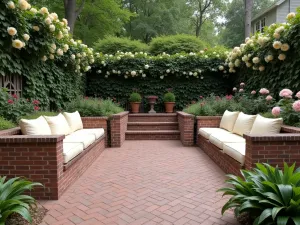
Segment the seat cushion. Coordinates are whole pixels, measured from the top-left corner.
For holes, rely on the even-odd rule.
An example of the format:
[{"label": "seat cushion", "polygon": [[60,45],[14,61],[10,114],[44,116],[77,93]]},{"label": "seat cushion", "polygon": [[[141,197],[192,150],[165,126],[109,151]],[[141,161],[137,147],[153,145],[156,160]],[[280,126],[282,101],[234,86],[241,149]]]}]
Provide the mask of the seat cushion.
[{"label": "seat cushion", "polygon": [[245,159],[246,143],[224,143],[223,148],[223,152],[237,161],[241,163],[241,165],[244,165]]},{"label": "seat cushion", "polygon": [[98,139],[104,135],[104,129],[102,128],[96,128],[92,129],[84,129],[78,130],[72,134],[75,134],[82,135],[87,134],[93,134],[95,137],[95,139]]},{"label": "seat cushion", "polygon": [[78,130],[84,129],[83,128],[83,124],[81,118],[81,117],[78,111],[77,111],[73,113],[64,112],[63,115],[67,121],[69,126],[70,126],[71,132],[72,133]]},{"label": "seat cushion", "polygon": [[223,149],[223,144],[226,143],[245,143],[245,139],[242,137],[238,135],[230,133],[214,133],[210,135],[209,140],[210,142],[216,146],[221,149]]},{"label": "seat cushion", "polygon": [[36,119],[26,120],[28,119],[21,119],[19,123],[19,125],[21,129],[23,135],[51,135],[51,130],[47,122],[44,117],[41,116]]},{"label": "seat cushion", "polygon": [[44,116],[49,125],[51,130],[51,134],[54,135],[58,135],[60,134],[67,135],[72,132],[67,121],[64,116],[61,113],[56,116]]},{"label": "seat cushion", "polygon": [[263,117],[259,115],[257,115],[252,128],[250,132],[250,135],[268,135],[277,134],[280,132],[282,124],[283,124],[283,120],[282,118],[272,119]]},{"label": "seat cushion", "polygon": [[199,130],[199,134],[204,137],[204,138],[209,139],[210,135],[213,133],[229,133],[228,131],[221,128],[200,128]]},{"label": "seat cushion", "polygon": [[256,117],[256,115],[249,115],[245,114],[242,112],[240,112],[235,123],[234,127],[232,132],[237,134],[241,136],[246,133],[250,133],[251,130]]},{"label": "seat cushion", "polygon": [[63,143],[63,149],[64,163],[68,163],[70,161],[78,155],[83,151],[83,144],[79,143]]},{"label": "seat cushion", "polygon": [[237,118],[239,114],[239,112],[231,112],[227,110],[226,110],[223,115],[220,123],[220,128],[222,128],[229,131],[230,132],[232,132],[234,126]]},{"label": "seat cushion", "polygon": [[93,143],[96,139],[94,134],[78,134],[76,132],[66,136],[63,142],[66,143],[80,143],[82,144],[84,149],[85,149]]}]

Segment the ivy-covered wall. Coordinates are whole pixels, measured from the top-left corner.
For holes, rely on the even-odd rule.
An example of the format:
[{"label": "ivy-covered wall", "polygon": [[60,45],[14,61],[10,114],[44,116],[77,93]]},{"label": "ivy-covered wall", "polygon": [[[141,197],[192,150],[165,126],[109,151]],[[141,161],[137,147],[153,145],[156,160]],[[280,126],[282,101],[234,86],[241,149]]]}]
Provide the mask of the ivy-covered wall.
[{"label": "ivy-covered wall", "polygon": [[181,110],[193,101],[198,101],[200,96],[207,96],[212,93],[219,95],[223,95],[229,92],[232,88],[230,80],[228,78],[224,78],[219,72],[207,72],[203,73],[203,79],[170,76],[163,79],[159,79],[151,77],[128,79],[118,76],[106,78],[96,73],[96,70],[93,70],[93,74],[87,75],[87,83],[86,92],[87,96],[106,98],[112,97],[126,109],[129,109],[128,97],[134,88],[138,89],[140,94],[144,97],[142,109],[145,113],[149,110],[149,106],[145,97],[151,95],[155,95],[159,97],[158,102],[154,109],[159,112],[163,112],[164,108],[162,98],[164,93],[166,93],[166,89],[172,88],[176,98],[176,109]]}]

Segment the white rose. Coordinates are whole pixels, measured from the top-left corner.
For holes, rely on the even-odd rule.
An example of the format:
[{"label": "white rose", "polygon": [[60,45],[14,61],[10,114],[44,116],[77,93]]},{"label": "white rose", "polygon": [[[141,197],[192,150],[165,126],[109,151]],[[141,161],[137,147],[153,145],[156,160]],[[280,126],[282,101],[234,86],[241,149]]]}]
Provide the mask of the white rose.
[{"label": "white rose", "polygon": [[46,7],[42,7],[39,12],[42,14],[49,14],[49,12],[47,8]]},{"label": "white rose", "polygon": [[164,78],[163,74],[161,77],[160,75],[160,79],[164,79]]},{"label": "white rose", "polygon": [[63,54],[63,50],[59,48],[60,49],[57,49],[56,53],[60,56],[64,55]]},{"label": "white rose", "polygon": [[51,18],[48,17],[44,20],[45,24],[50,25],[52,22]]},{"label": "white rose", "polygon": [[245,40],[245,43],[247,43],[250,39],[248,36]]},{"label": "white rose", "polygon": [[131,71],[131,75],[134,76],[136,76],[136,71]]},{"label": "white rose", "polygon": [[58,18],[58,15],[55,13],[51,13],[50,15],[53,19],[55,22]]},{"label": "white rose", "polygon": [[273,44],[273,48],[276,49],[280,49],[282,45],[283,44],[279,41],[275,41]]},{"label": "white rose", "polygon": [[284,43],[283,45],[282,43],[281,50],[283,51],[287,51],[291,48],[290,47],[288,44]]},{"label": "white rose", "polygon": [[75,60],[76,57],[73,53],[71,56],[71,59]]},{"label": "white rose", "polygon": [[64,52],[67,52],[69,49],[69,45],[68,44],[64,44],[64,50],[63,48]]},{"label": "white rose", "polygon": [[15,9],[15,5],[14,2],[10,1],[7,3],[7,7],[10,9]]},{"label": "white rose", "polygon": [[260,62],[260,59],[258,57],[254,57],[252,60],[252,62],[256,64]]},{"label": "white rose", "polygon": [[288,14],[286,18],[287,19],[289,20],[294,18],[295,16],[295,14],[296,13],[292,12]]},{"label": "white rose", "polygon": [[280,34],[276,32],[273,34],[274,39],[275,38],[278,39],[280,38]]},{"label": "white rose", "polygon": [[49,27],[49,29],[52,33],[53,32],[55,31],[55,27],[52,23]]},{"label": "white rose", "polygon": [[252,65],[252,63],[248,62],[246,64],[247,67],[251,67]]},{"label": "white rose", "polygon": [[284,54],[279,54],[278,59],[282,61],[284,61],[286,59],[286,55]]},{"label": "white rose", "polygon": [[123,77],[126,79],[129,77],[126,75]]},{"label": "white rose", "polygon": [[263,66],[259,66],[258,70],[259,68],[259,72],[260,70],[261,72],[265,70],[265,67]]},{"label": "white rose", "polygon": [[8,26],[7,31],[10,36],[13,36],[17,34],[17,30],[13,27],[9,27]]},{"label": "white rose", "polygon": [[220,72],[221,71],[225,69],[224,68],[221,64],[219,67]]},{"label": "white rose", "polygon": [[267,57],[268,61],[272,61],[274,59],[273,55],[268,55]]},{"label": "white rose", "polygon": [[30,8],[31,7],[29,3],[25,0],[19,0],[18,4],[20,9],[22,10],[26,10]]},{"label": "white rose", "polygon": [[201,49],[200,54],[204,54],[204,51],[202,50]]},{"label": "white rose", "polygon": [[33,26],[33,28],[32,26],[33,30],[38,31],[40,30],[39,26]]},{"label": "white rose", "polygon": [[52,61],[54,59],[54,55],[52,54],[50,54],[49,57]]},{"label": "white rose", "polygon": [[30,38],[31,37],[27,34],[24,34],[23,37],[25,41],[28,41]]},{"label": "white rose", "polygon": [[146,76],[146,74],[142,74],[142,77],[145,78]]},{"label": "white rose", "polygon": [[144,67],[145,69],[149,69],[149,65],[145,65]]},{"label": "white rose", "polygon": [[47,57],[45,56],[43,56],[42,59],[42,61],[45,61],[43,62],[47,61]]},{"label": "white rose", "polygon": [[68,25],[68,21],[64,18],[63,17],[62,21],[66,27]]},{"label": "white rose", "polygon": [[30,11],[31,12],[34,14],[38,13],[37,12],[37,9],[33,8],[31,8]]},{"label": "white rose", "polygon": [[239,67],[241,63],[242,62],[238,59],[236,59],[234,65],[237,67]]},{"label": "white rose", "polygon": [[12,46],[15,48],[20,49],[24,47],[24,43],[18,39],[12,41]]},{"label": "white rose", "polygon": [[60,30],[56,37],[58,39],[62,39],[63,37],[63,35],[61,31]]},{"label": "white rose", "polygon": [[170,73],[170,69],[168,69],[167,68],[166,73]]}]

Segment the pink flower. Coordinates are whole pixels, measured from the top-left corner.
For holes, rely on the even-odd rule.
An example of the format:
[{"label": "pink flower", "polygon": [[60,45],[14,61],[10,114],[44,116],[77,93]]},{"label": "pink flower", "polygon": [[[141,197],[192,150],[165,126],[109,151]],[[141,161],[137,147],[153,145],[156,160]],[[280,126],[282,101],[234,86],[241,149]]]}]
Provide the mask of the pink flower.
[{"label": "pink flower", "polygon": [[297,91],[296,97],[299,98],[300,98],[300,90],[298,93]]},{"label": "pink flower", "polygon": [[33,100],[32,104],[37,105],[39,105],[41,103],[37,100]]},{"label": "pink flower", "polygon": [[266,98],[267,101],[270,101],[274,98],[270,95],[268,95]]},{"label": "pink flower", "polygon": [[243,87],[245,86],[245,83],[241,82],[243,83],[240,83],[240,86]]},{"label": "pink flower", "polygon": [[278,116],[280,115],[280,111],[281,111],[280,107],[274,107],[272,110],[272,114],[277,117]]},{"label": "pink flower", "polygon": [[261,88],[263,89],[260,89],[259,93],[263,95],[265,95],[269,94],[269,90],[265,88]]},{"label": "pink flower", "polygon": [[244,89],[239,89],[240,94],[242,92],[244,92]]},{"label": "pink flower", "polygon": [[235,88],[234,86],[233,91],[236,92],[237,90],[236,86]]},{"label": "pink flower", "polygon": [[250,94],[255,95],[256,93],[256,91],[254,90],[250,92],[252,93]]},{"label": "pink flower", "polygon": [[9,104],[13,104],[14,102],[14,101],[10,99],[7,101]]},{"label": "pink flower", "polygon": [[40,109],[38,106],[34,106],[34,110],[37,111]]},{"label": "pink flower", "polygon": [[224,97],[228,100],[231,100],[233,96],[231,95],[227,95]]},{"label": "pink flower", "polygon": [[18,96],[15,94],[14,94],[11,96],[15,99],[18,99]]},{"label": "pink flower", "polygon": [[298,100],[294,102],[292,108],[293,106],[293,108],[296,112],[300,112],[300,100]]},{"label": "pink flower", "polygon": [[293,92],[289,89],[284,89],[280,91],[279,96],[285,98],[292,98],[292,96]]},{"label": "pink flower", "polygon": [[201,99],[203,99],[203,96],[198,97]]}]

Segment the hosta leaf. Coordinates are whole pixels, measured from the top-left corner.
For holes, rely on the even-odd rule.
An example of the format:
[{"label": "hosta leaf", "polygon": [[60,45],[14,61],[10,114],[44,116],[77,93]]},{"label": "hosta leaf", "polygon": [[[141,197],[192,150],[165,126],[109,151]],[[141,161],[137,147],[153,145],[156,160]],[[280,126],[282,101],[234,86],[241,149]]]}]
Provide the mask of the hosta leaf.
[{"label": "hosta leaf", "polygon": [[260,224],[266,220],[266,219],[272,215],[272,209],[265,209],[261,214],[258,221],[258,224]]},{"label": "hosta leaf", "polygon": [[277,214],[285,207],[274,207],[272,210],[272,219],[275,221]]},{"label": "hosta leaf", "polygon": [[278,217],[277,218],[277,225],[286,225],[288,221],[289,217],[285,216],[280,216]]},{"label": "hosta leaf", "polygon": [[292,217],[292,221],[293,220],[295,225],[300,225],[300,217]]},{"label": "hosta leaf", "polygon": [[279,184],[281,185],[277,185],[280,193],[281,195],[281,197],[285,205],[288,205],[290,203],[293,193],[293,189],[291,185],[285,185]]},{"label": "hosta leaf", "polygon": [[253,209],[263,209],[262,205],[261,205],[255,202],[247,201],[243,203],[240,208],[240,212],[243,213],[241,212],[247,211]]}]

